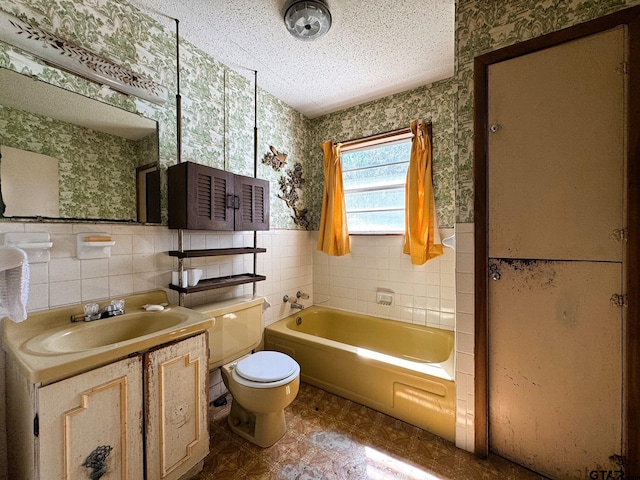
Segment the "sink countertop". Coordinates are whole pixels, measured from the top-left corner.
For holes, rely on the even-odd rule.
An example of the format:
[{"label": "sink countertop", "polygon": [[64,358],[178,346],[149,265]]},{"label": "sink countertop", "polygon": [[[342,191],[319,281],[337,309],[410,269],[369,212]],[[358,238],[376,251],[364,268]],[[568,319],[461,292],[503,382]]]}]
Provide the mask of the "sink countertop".
[{"label": "sink countertop", "polygon": [[[16,362],[26,377],[35,384],[46,384],[93,369],[139,352],[143,352],[160,345],[182,339],[207,330],[213,325],[213,320],[198,312],[182,307],[170,305],[162,311],[145,313],[143,305],[168,303],[167,296],[165,291],[157,291],[124,297],[125,302],[125,315],[88,322],[71,323],[70,315],[82,315],[84,304],[31,313],[23,323],[14,323],[4,318],[2,344],[4,349]],[[109,326],[109,321],[118,319],[122,321],[126,315],[142,313],[148,316],[149,321],[164,314],[178,314],[183,318],[176,325],[151,333],[116,343],[77,351],[45,352],[36,352],[26,346],[36,336],[81,329],[90,325],[104,322],[105,327]],[[99,302],[100,307],[109,304],[110,300]]]}]

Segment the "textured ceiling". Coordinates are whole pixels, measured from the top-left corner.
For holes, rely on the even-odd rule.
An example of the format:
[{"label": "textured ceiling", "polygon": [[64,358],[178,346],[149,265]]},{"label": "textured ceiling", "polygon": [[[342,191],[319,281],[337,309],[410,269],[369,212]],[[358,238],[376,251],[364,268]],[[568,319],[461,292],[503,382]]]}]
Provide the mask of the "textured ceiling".
[{"label": "textured ceiling", "polygon": [[168,28],[175,29],[174,18],[179,20],[180,35],[222,63],[251,79],[254,70],[258,70],[258,86],[311,118],[430,83],[453,75],[454,61],[454,0],[373,0],[366,2],[339,0],[327,1],[333,20],[331,29],[325,36],[312,42],[303,42],[292,37],[284,27],[283,12],[287,0],[130,0],[133,4]]}]

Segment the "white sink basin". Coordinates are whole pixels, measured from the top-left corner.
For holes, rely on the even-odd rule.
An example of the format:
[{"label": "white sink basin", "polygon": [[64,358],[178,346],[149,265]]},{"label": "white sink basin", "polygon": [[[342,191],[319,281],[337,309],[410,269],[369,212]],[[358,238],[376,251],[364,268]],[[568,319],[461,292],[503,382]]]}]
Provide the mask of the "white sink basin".
[{"label": "white sink basin", "polygon": [[66,327],[44,332],[28,340],[25,345],[25,349],[35,354],[60,354],[85,351],[118,344],[150,335],[177,326],[187,318],[187,314],[168,311],[161,312],[137,312],[89,322],[70,323]]}]

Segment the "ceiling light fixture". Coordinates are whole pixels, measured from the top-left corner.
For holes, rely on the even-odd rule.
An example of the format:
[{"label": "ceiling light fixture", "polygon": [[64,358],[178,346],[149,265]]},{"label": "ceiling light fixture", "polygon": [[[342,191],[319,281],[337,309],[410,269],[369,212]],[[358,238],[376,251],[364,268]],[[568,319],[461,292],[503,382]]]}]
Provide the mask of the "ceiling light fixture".
[{"label": "ceiling light fixture", "polygon": [[332,19],[328,7],[323,1],[317,0],[296,0],[288,6],[284,14],[284,20],[289,33],[299,40],[308,41],[314,40],[322,36],[328,32],[331,26]]}]

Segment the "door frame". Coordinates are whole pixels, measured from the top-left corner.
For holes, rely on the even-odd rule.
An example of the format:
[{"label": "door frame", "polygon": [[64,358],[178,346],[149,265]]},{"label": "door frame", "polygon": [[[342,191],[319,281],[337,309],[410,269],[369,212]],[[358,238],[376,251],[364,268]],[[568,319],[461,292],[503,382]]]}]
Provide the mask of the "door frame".
[{"label": "door frame", "polygon": [[627,112],[627,150],[626,189],[627,247],[625,261],[625,283],[627,298],[623,327],[625,355],[623,361],[623,420],[622,429],[626,476],[640,476],[640,458],[630,458],[627,452],[640,452],[640,411],[632,407],[640,404],[640,274],[635,266],[640,265],[640,159],[640,96],[631,94],[640,90],[640,61],[640,5],[503,48],[479,56],[474,59],[474,184],[475,309],[475,454],[481,457],[487,457],[489,453],[489,366],[488,263],[488,180],[487,176],[488,140],[488,70],[490,65],[551,47],[623,25],[628,25],[629,50]]}]

